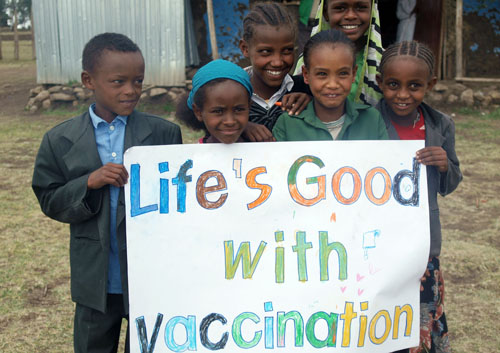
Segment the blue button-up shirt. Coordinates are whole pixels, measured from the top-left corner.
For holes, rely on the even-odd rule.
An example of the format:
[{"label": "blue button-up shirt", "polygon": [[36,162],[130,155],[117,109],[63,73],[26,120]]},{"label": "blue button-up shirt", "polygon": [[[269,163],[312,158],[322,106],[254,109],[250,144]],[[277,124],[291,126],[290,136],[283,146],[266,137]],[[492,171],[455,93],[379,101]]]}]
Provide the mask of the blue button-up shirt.
[{"label": "blue button-up shirt", "polygon": [[[110,124],[95,114],[95,103],[89,107],[89,111],[94,129],[97,147],[98,152],[103,165],[110,163],[123,164],[123,155],[125,131],[127,122],[127,116],[117,116]],[[117,294],[122,292],[120,273],[120,266],[118,254],[118,248],[116,232],[117,228],[116,219],[118,200],[120,188],[110,185],[110,242],[108,270],[108,280],[107,284],[108,292]]]}]

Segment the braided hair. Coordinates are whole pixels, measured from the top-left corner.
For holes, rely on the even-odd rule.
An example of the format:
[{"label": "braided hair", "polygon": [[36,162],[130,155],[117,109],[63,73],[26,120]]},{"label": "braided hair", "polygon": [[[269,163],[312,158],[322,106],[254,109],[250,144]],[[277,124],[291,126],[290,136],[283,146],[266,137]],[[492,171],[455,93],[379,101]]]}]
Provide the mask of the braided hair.
[{"label": "braided hair", "polygon": [[398,56],[411,56],[423,60],[427,66],[429,70],[430,76],[432,76],[434,72],[435,58],[433,53],[431,49],[425,44],[420,42],[414,41],[402,41],[404,42],[395,43],[389,46],[385,51],[382,56],[379,68],[381,75],[383,76],[385,65],[392,59]]},{"label": "braided hair", "polygon": [[267,25],[275,27],[282,27],[280,26],[288,27],[292,32],[295,39],[297,35],[295,21],[286,8],[278,3],[263,2],[255,4],[249,13],[245,17],[243,20],[243,38],[247,43],[252,39],[255,33],[255,27],[259,25]]}]

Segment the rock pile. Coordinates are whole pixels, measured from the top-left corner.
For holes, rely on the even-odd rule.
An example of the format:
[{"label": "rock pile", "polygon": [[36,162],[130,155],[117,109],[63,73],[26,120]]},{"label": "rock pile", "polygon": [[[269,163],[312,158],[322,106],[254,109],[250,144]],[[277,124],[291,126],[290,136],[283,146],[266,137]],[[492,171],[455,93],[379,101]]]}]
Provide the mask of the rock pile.
[{"label": "rock pile", "polygon": [[444,81],[436,83],[432,91],[427,94],[426,99],[427,102],[441,106],[461,106],[492,109],[491,110],[500,108],[500,92],[499,87],[500,86],[474,83],[468,84],[459,83],[454,81]]},{"label": "rock pile", "polygon": [[[475,83],[465,84],[452,81],[441,81],[436,84],[431,92],[428,93],[425,100],[429,103],[441,107],[460,106],[473,107],[492,110],[500,108],[500,85],[492,85]],[[79,85],[68,86],[56,85],[40,85],[30,90],[30,97],[25,109],[35,113],[38,109],[48,110],[56,104],[70,104],[74,106],[87,102],[93,96],[93,92]],[[141,97],[141,102],[162,103],[169,101],[175,104],[179,98],[181,96],[188,92],[191,87],[168,87],[150,86],[144,85]]]},{"label": "rock pile", "polygon": [[[33,113],[39,110],[47,110],[57,105],[68,105],[77,106],[84,103],[90,102],[93,96],[93,92],[80,85],[67,86],[57,85],[40,85],[30,90],[29,99],[25,109]],[[173,87],[167,88],[152,86],[144,86],[141,96],[141,102],[163,102],[168,101],[176,103],[180,96],[187,92],[187,89],[179,87]]]}]

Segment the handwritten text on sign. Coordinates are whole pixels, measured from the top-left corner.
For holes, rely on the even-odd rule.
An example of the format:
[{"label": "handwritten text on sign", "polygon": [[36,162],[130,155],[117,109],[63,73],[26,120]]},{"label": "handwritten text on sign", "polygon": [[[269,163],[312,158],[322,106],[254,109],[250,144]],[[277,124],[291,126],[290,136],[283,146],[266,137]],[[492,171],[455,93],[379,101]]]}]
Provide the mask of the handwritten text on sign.
[{"label": "handwritten text on sign", "polygon": [[334,347],[340,351],[386,352],[417,345],[419,332],[419,280],[424,271],[429,248],[429,231],[425,169],[414,160],[415,151],[424,146],[422,142],[385,141],[381,142],[329,142],[162,146],[131,148],[124,157],[130,177],[126,190],[128,263],[129,268],[130,318],[136,329],[131,331],[131,350],[138,352],[170,352],[223,350],[229,352],[273,350],[300,351]]}]

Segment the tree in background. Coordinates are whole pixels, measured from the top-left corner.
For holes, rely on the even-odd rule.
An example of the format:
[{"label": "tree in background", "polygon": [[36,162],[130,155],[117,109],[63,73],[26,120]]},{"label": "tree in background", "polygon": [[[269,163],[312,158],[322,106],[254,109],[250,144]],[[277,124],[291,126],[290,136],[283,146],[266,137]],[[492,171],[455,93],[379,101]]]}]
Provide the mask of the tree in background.
[{"label": "tree in background", "polygon": [[[0,27],[4,26],[8,26],[9,21],[12,26],[12,30],[14,34],[14,59],[19,61],[19,41],[18,28],[19,24],[26,25],[24,24],[28,23],[32,26],[30,19],[31,15],[31,10],[32,0],[0,0]],[[1,37],[0,40],[0,59],[2,59],[1,46]],[[34,48],[33,50],[33,57],[34,55]]]},{"label": "tree in background", "polygon": [[6,10],[7,10],[7,1],[9,0],[0,0],[0,27],[6,27],[8,26],[8,22],[9,16]]}]

